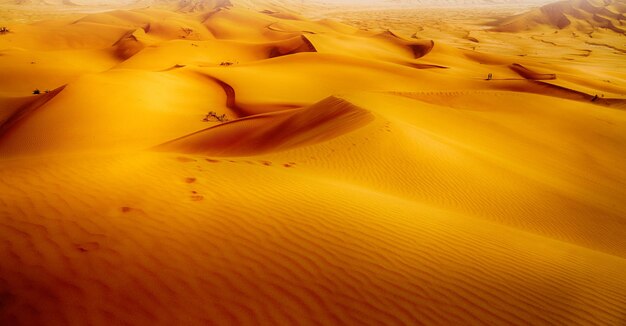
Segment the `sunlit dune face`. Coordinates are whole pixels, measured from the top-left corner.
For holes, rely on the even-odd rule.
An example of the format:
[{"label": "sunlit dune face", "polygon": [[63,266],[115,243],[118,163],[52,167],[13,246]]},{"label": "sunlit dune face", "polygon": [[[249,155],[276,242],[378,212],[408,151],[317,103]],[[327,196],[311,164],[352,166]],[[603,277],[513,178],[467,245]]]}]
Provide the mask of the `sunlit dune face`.
[{"label": "sunlit dune face", "polygon": [[0,325],[622,325],[626,320],[626,79],[624,36],[626,6],[623,1],[574,0],[548,4],[542,1],[264,1],[232,0],[180,1],[91,1],[21,0],[0,2]]}]

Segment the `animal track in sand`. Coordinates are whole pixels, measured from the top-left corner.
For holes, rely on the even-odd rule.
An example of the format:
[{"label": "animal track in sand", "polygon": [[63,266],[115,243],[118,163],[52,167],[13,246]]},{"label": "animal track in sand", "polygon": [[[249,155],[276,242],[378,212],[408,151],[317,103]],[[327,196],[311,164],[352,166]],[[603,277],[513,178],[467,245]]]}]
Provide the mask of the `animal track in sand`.
[{"label": "animal track in sand", "polygon": [[[255,161],[251,160],[240,160],[232,159],[222,160],[211,158],[204,158],[205,161],[212,164],[223,163],[242,163],[250,165],[260,165],[269,167],[274,166],[274,161],[264,160]],[[191,158],[183,157],[177,157],[176,159],[181,162],[187,163],[188,162],[197,162],[197,160]],[[284,167],[289,168],[296,166],[298,163],[291,161],[279,164]],[[193,177],[185,177],[183,182],[190,184],[197,182],[197,178]],[[199,171],[204,172],[207,170],[202,169],[202,166],[198,165],[197,167]],[[356,144],[353,145],[356,146]]]}]

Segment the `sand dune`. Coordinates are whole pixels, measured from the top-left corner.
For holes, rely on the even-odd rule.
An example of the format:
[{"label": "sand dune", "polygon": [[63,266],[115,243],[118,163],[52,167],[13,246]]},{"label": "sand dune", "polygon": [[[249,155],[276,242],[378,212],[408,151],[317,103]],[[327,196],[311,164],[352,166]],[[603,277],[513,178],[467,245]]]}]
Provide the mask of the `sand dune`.
[{"label": "sand dune", "polygon": [[626,18],[626,3],[620,0],[594,1],[596,0],[566,0],[548,4],[539,8],[515,17],[508,18],[499,22],[495,30],[504,31],[519,31],[538,27],[544,25],[561,29],[568,27],[577,30],[590,32],[597,27],[606,28],[619,33],[625,33],[626,31],[622,26]]},{"label": "sand dune", "polygon": [[556,74],[548,73],[539,73],[531,70],[527,68],[522,65],[515,63],[510,66],[510,68],[521,76],[527,79],[536,80],[555,80],[556,78]]},{"label": "sand dune", "polygon": [[335,98],[329,98],[306,108],[255,115],[213,127],[181,138],[156,147],[157,150],[198,154],[235,156],[252,155],[284,150],[294,147],[310,145],[337,137],[344,133],[357,128],[371,119],[370,115],[365,111],[343,100]]},{"label": "sand dune", "polygon": [[3,106],[4,108],[0,117],[0,136],[1,136],[10,131],[14,126],[54,98],[64,87],[60,87],[60,88],[46,93],[45,95],[40,96],[33,100],[27,99],[22,99],[24,100],[7,98],[7,102]]},{"label": "sand dune", "polygon": [[[125,8],[109,11],[111,4],[60,3],[52,1],[0,5],[23,14],[54,7],[42,22],[25,23],[17,13],[0,38],[0,325],[23,325],[622,325],[626,320],[626,72],[620,45],[623,35],[593,15],[618,23],[621,2],[569,1],[515,15],[508,9],[392,10],[424,0],[383,4],[387,10],[333,11],[349,3],[295,5],[284,1],[119,1]],[[485,1],[452,1],[442,5],[467,6]],[[310,8],[325,18],[313,19],[302,13]],[[571,22],[559,30],[559,17]],[[500,22],[497,32],[488,24]]]}]

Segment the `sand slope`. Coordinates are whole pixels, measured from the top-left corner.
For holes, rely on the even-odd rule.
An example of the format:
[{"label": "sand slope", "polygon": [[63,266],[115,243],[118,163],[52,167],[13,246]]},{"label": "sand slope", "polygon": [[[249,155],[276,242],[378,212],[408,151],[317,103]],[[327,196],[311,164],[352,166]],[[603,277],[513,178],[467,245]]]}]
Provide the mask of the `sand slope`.
[{"label": "sand slope", "polygon": [[542,25],[546,25],[560,29],[569,28],[576,30],[589,32],[598,27],[605,28],[620,33],[625,33],[626,31],[622,26],[626,20],[626,3],[621,0],[606,0],[601,1],[591,0],[566,0],[548,4],[539,8],[523,14],[500,21],[495,30],[502,31],[520,31],[526,29],[535,28]]},{"label": "sand slope", "polygon": [[[490,54],[392,30],[363,30],[327,19],[309,20],[282,9],[280,3],[262,10],[242,1],[150,2],[151,8],[123,10],[53,19],[32,24],[10,23],[11,32],[0,35],[0,297],[0,324],[5,325],[534,325],[622,325],[626,320],[626,73],[609,65],[617,57],[601,51],[575,60],[509,55],[505,47]],[[613,43],[619,33],[609,30],[598,33]]]}]

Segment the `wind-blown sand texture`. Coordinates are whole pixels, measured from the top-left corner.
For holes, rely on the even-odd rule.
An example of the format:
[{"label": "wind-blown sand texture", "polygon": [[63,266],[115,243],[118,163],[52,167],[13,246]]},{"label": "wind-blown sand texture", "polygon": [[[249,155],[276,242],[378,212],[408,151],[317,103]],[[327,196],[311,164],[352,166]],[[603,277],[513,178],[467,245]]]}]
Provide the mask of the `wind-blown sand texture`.
[{"label": "wind-blown sand texture", "polygon": [[[552,6],[571,21],[567,27],[537,18],[537,8],[512,15],[511,9],[471,11],[441,25],[416,20],[413,11],[344,11],[326,14],[349,24],[330,19],[308,19],[284,2],[264,5],[242,1],[156,2],[125,3],[130,9],[91,13],[51,13],[48,20],[30,23],[6,21],[9,32],[0,34],[0,325],[625,325],[626,321],[626,71],[622,49],[625,37],[617,28],[583,23],[562,4]],[[37,6],[81,7],[81,3],[23,3],[25,12]],[[614,1],[601,12],[625,12],[623,2]],[[462,9],[440,9],[442,18]],[[583,11],[582,1],[571,1],[572,8]],[[574,35],[583,25],[591,34]],[[527,29],[520,19],[534,22]]]}]

